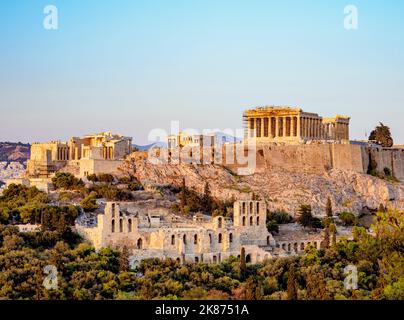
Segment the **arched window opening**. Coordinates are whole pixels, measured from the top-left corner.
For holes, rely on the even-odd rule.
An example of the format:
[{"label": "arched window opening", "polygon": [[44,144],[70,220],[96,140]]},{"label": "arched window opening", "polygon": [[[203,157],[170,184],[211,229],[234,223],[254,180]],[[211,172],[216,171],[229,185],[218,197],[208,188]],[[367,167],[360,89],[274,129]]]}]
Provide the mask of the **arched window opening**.
[{"label": "arched window opening", "polygon": [[257,226],[259,226],[260,221],[259,220],[259,216],[258,218],[257,216],[256,221]]},{"label": "arched window opening", "polygon": [[137,249],[142,249],[142,242],[143,242],[141,238],[140,237],[137,241]]},{"label": "arched window opening", "polygon": [[218,238],[218,243],[222,243],[222,235],[223,234],[219,233]]},{"label": "arched window opening", "polygon": [[218,219],[218,228],[222,228],[222,219],[220,216]]},{"label": "arched window opening", "polygon": [[112,219],[111,224],[111,232],[114,233],[115,231],[115,221],[116,220]]},{"label": "arched window opening", "polygon": [[187,243],[186,240],[186,236],[184,233],[183,238],[183,243],[186,244]]},{"label": "arched window opening", "polygon": [[229,235],[229,242],[232,243],[233,241],[233,235],[231,232]]},{"label": "arched window opening", "polygon": [[132,232],[132,220],[130,219],[128,219],[128,232]]},{"label": "arched window opening", "polygon": [[172,235],[171,238],[171,244],[174,245],[175,245],[175,235]]},{"label": "arched window opening", "polygon": [[253,217],[250,217],[250,226],[253,226]]},{"label": "arched window opening", "polygon": [[121,218],[119,221],[119,232],[122,233],[123,231],[123,221]]},{"label": "arched window opening", "polygon": [[198,238],[196,233],[194,236],[194,244],[196,245],[198,242]]},{"label": "arched window opening", "polygon": [[242,226],[245,226],[246,224],[246,218],[247,217],[243,216],[242,221]]}]

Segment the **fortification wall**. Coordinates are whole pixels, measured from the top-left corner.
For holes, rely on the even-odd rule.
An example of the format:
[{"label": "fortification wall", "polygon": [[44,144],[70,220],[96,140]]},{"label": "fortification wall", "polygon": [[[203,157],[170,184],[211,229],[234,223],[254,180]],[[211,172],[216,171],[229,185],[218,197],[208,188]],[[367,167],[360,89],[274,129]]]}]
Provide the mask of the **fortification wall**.
[{"label": "fortification wall", "polygon": [[363,169],[366,173],[369,165],[370,157],[377,162],[377,166],[376,171],[383,172],[384,168],[388,168],[392,173],[395,177],[404,182],[404,149],[400,148],[394,149],[372,148],[362,148],[362,155]]},{"label": "fortification wall", "polygon": [[[257,146],[256,153],[256,171],[277,170],[285,170],[291,172],[323,173],[331,169],[347,170],[362,173],[366,173],[369,165],[369,153],[376,162],[378,171],[383,172],[383,168],[389,168],[396,178],[404,182],[404,149],[386,149],[353,144],[329,144],[295,145],[280,145],[262,144]],[[243,166],[239,165],[227,165],[230,169],[234,170]]]}]

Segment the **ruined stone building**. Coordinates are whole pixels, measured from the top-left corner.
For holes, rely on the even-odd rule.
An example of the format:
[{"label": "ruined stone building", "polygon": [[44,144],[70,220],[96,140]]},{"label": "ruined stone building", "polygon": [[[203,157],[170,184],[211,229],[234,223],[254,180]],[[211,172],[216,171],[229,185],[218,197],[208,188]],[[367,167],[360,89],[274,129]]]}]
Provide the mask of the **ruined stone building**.
[{"label": "ruined stone building", "polygon": [[315,113],[306,112],[299,108],[267,106],[265,107],[259,107],[245,111],[243,115],[243,119],[245,128],[245,139],[255,138],[258,143],[267,143],[269,142],[287,144],[299,144],[314,140],[319,141],[329,141],[343,143],[349,143],[349,117],[337,115],[335,118],[323,118]]},{"label": "ruined stone building", "polygon": [[131,251],[131,260],[137,263],[144,258],[170,258],[183,262],[196,262],[217,263],[231,256],[240,256],[241,247],[245,248],[247,262],[259,262],[272,257],[271,250],[276,246],[273,237],[266,229],[266,205],[264,201],[236,201],[234,205],[234,216],[232,220],[221,216],[213,217],[196,214],[192,220],[171,213],[168,209],[158,208],[150,209],[142,207],[136,202],[110,202],[106,203],[104,214],[98,214],[94,225],[87,225],[82,222],[76,222],[76,230],[98,249],[102,247],[121,248],[125,246]]},{"label": "ruined stone building", "polygon": [[46,143],[33,143],[31,147],[31,153],[30,158],[27,163],[27,176],[33,178],[45,178],[62,169],[72,173],[79,177],[83,177],[90,174],[107,173],[115,172],[125,156],[131,153],[131,144],[132,138],[114,134],[110,132],[104,132],[99,134],[89,135],[82,137],[72,137],[69,142],[54,141]]}]

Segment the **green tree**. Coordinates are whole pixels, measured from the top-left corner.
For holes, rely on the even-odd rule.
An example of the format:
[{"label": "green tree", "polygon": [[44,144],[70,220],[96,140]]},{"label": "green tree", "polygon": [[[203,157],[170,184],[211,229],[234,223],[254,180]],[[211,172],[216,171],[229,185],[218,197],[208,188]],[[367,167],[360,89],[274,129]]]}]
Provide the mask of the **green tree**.
[{"label": "green tree", "polygon": [[392,147],[393,145],[393,139],[391,135],[390,128],[382,123],[381,121],[377,127],[372,131],[369,137],[369,140],[373,140],[376,141],[384,147]]},{"label": "green tree", "polygon": [[95,211],[98,207],[98,206],[96,202],[96,196],[93,194],[91,194],[85,198],[80,202],[80,206],[82,207],[84,211],[89,212]]},{"label": "green tree", "polygon": [[128,250],[126,246],[125,245],[122,249],[122,252],[120,253],[119,260],[119,268],[120,272],[127,272],[129,269],[129,254]]},{"label": "green tree", "polygon": [[246,259],[245,248],[243,247],[241,248],[240,259],[240,269],[241,277],[243,278],[245,277],[246,269],[247,269],[246,264]]},{"label": "green tree", "polygon": [[312,209],[310,205],[303,205],[305,204],[301,205],[298,211],[298,215],[297,222],[303,226],[304,227],[311,227],[313,218],[312,211]]},{"label": "green tree", "polygon": [[204,191],[201,201],[201,204],[204,209],[205,214],[206,213],[210,213],[212,212],[213,202],[211,197],[211,193],[210,189],[209,184],[208,182],[205,182]]},{"label": "green tree", "polygon": [[322,245],[322,249],[328,249],[330,244],[330,232],[329,227],[326,227],[324,230],[324,238],[321,244]]},{"label": "green tree", "polygon": [[333,216],[333,213],[331,200],[328,196],[326,206],[326,216],[330,218]]}]

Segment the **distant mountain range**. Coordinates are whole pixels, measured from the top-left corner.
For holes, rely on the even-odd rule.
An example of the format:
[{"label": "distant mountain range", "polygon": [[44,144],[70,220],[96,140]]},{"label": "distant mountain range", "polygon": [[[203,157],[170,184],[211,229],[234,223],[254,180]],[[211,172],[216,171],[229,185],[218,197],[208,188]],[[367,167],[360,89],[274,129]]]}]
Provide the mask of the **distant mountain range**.
[{"label": "distant mountain range", "polygon": [[19,143],[9,142],[0,142],[0,162],[18,162],[23,163],[29,159],[30,155],[30,144]]},{"label": "distant mountain range", "polygon": [[[217,137],[218,142],[219,140],[219,144],[222,144],[230,142],[238,142],[242,141],[242,138],[235,137],[221,132],[214,132]],[[167,147],[167,143],[163,142],[156,142],[146,145],[142,145],[132,144],[132,147],[135,148],[140,151],[147,151],[151,148],[155,146],[162,147]]]}]

